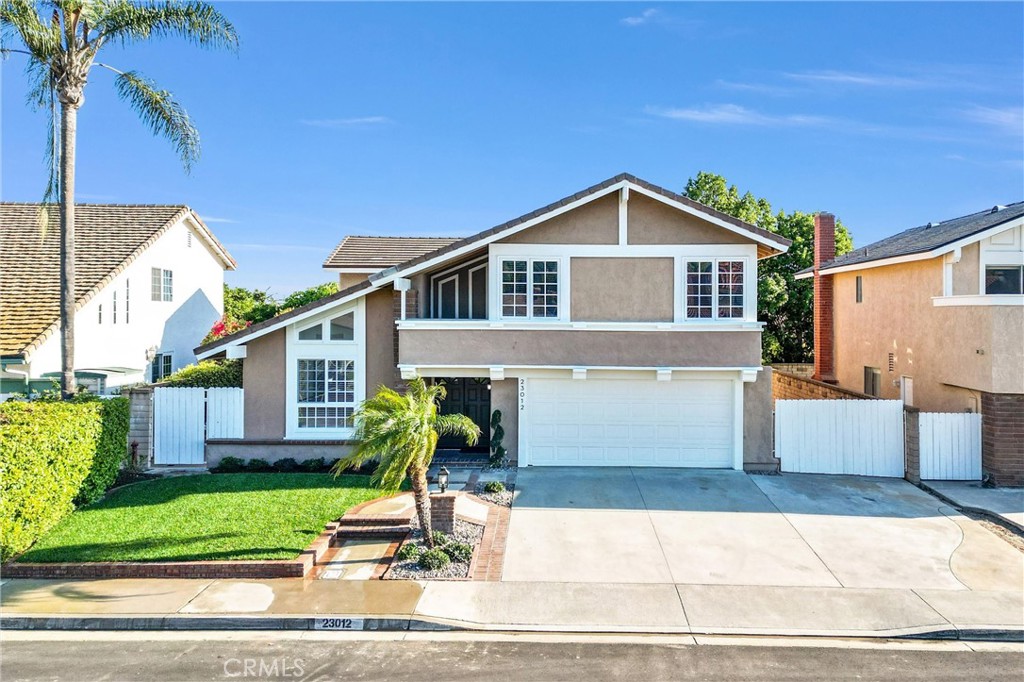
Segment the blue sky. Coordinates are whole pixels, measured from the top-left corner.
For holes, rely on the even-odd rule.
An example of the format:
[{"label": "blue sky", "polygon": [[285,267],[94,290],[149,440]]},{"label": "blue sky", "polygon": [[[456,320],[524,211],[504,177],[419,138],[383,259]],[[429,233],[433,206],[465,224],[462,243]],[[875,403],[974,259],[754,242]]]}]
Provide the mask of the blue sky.
[{"label": "blue sky", "polygon": [[[887,3],[701,4],[597,3],[539,4],[261,3],[227,2],[219,7],[235,24],[243,41],[238,55],[205,51],[171,40],[107,53],[103,60],[121,68],[136,68],[177,94],[202,131],[203,157],[191,176],[184,175],[169,143],[153,137],[114,93],[108,73],[94,73],[79,123],[78,191],[81,202],[188,203],[200,213],[240,262],[228,282],[281,293],[330,279],[319,265],[344,234],[470,235],[626,170],[675,191],[700,170],[711,171],[787,210],[832,210],[848,225],[858,246],[911,226],[1024,199],[1024,4]],[[17,56],[2,70],[2,195],[5,200],[38,201],[44,184],[45,118],[24,106],[25,86]]]}]

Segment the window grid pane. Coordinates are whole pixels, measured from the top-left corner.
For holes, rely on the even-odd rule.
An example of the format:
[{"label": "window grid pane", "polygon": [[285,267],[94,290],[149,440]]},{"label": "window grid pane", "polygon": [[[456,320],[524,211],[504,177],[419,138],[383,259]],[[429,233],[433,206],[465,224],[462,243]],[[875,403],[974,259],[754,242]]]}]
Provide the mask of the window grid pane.
[{"label": "window grid pane", "polygon": [[744,282],[743,261],[718,261],[718,318],[742,318],[744,314],[743,296]]},{"label": "window grid pane", "polygon": [[173,273],[169,270],[164,270],[162,280],[162,293],[164,301],[173,301]]},{"label": "window grid pane", "polygon": [[162,270],[158,268],[151,268],[151,299],[154,301],[162,301]]},{"label": "window grid pane", "polygon": [[354,362],[350,360],[298,360],[297,368],[298,390],[298,428],[326,429],[351,428],[353,424],[355,393],[355,369]]},{"label": "window grid pane", "polygon": [[558,318],[558,261],[534,261],[532,269],[532,304],[534,317],[549,318]]},{"label": "window grid pane", "polygon": [[688,261],[686,265],[686,318],[712,318],[713,284],[712,261]]},{"label": "window grid pane", "polygon": [[527,294],[527,261],[523,260],[502,261],[502,315],[508,317],[528,317]]}]

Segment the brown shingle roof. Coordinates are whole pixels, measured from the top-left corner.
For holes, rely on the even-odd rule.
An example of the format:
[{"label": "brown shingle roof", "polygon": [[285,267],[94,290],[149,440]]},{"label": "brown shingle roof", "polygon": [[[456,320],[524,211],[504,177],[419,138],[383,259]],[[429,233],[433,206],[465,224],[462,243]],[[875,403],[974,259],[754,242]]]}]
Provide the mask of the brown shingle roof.
[{"label": "brown shingle roof", "polygon": [[380,270],[412,259],[431,252],[457,241],[462,238],[435,237],[350,236],[346,236],[338,245],[322,265],[326,268],[351,268]]},{"label": "brown shingle roof", "polygon": [[[59,219],[56,207],[50,209],[49,227],[43,235],[38,220],[39,204],[2,202],[0,206],[0,355],[19,355],[33,350],[55,331],[59,317],[59,244],[60,240]],[[192,211],[186,205],[103,205],[77,204],[75,226],[76,256],[75,304],[80,308],[168,229]],[[201,237],[208,238],[223,255],[222,259],[230,269],[235,263],[208,231]],[[197,223],[205,230],[205,226],[193,215]]]}]

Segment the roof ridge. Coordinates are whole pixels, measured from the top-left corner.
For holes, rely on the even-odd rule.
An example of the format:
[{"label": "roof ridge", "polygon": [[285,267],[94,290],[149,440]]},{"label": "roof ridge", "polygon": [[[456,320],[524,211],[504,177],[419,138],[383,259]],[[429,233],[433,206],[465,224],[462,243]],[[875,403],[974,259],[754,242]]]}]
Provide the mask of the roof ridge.
[{"label": "roof ridge", "polygon": [[[126,208],[189,208],[191,211],[191,206],[186,203],[105,203],[75,202],[75,207],[103,207]],[[31,206],[36,207],[46,205],[51,205],[58,208],[59,203],[44,204],[43,202],[26,202],[0,201],[0,205],[5,206]]]},{"label": "roof ridge", "polygon": [[424,236],[402,235],[346,235],[344,239],[354,238],[365,239],[454,239],[461,239],[464,237],[436,236]]}]

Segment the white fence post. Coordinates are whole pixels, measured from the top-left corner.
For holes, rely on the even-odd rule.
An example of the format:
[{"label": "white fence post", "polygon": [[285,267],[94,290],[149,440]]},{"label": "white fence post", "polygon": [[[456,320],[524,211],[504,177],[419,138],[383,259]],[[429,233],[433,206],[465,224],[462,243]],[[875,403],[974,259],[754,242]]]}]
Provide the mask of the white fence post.
[{"label": "white fence post", "polygon": [[981,456],[981,415],[976,413],[922,413],[920,415],[920,461],[922,480],[980,480],[982,475]]}]

